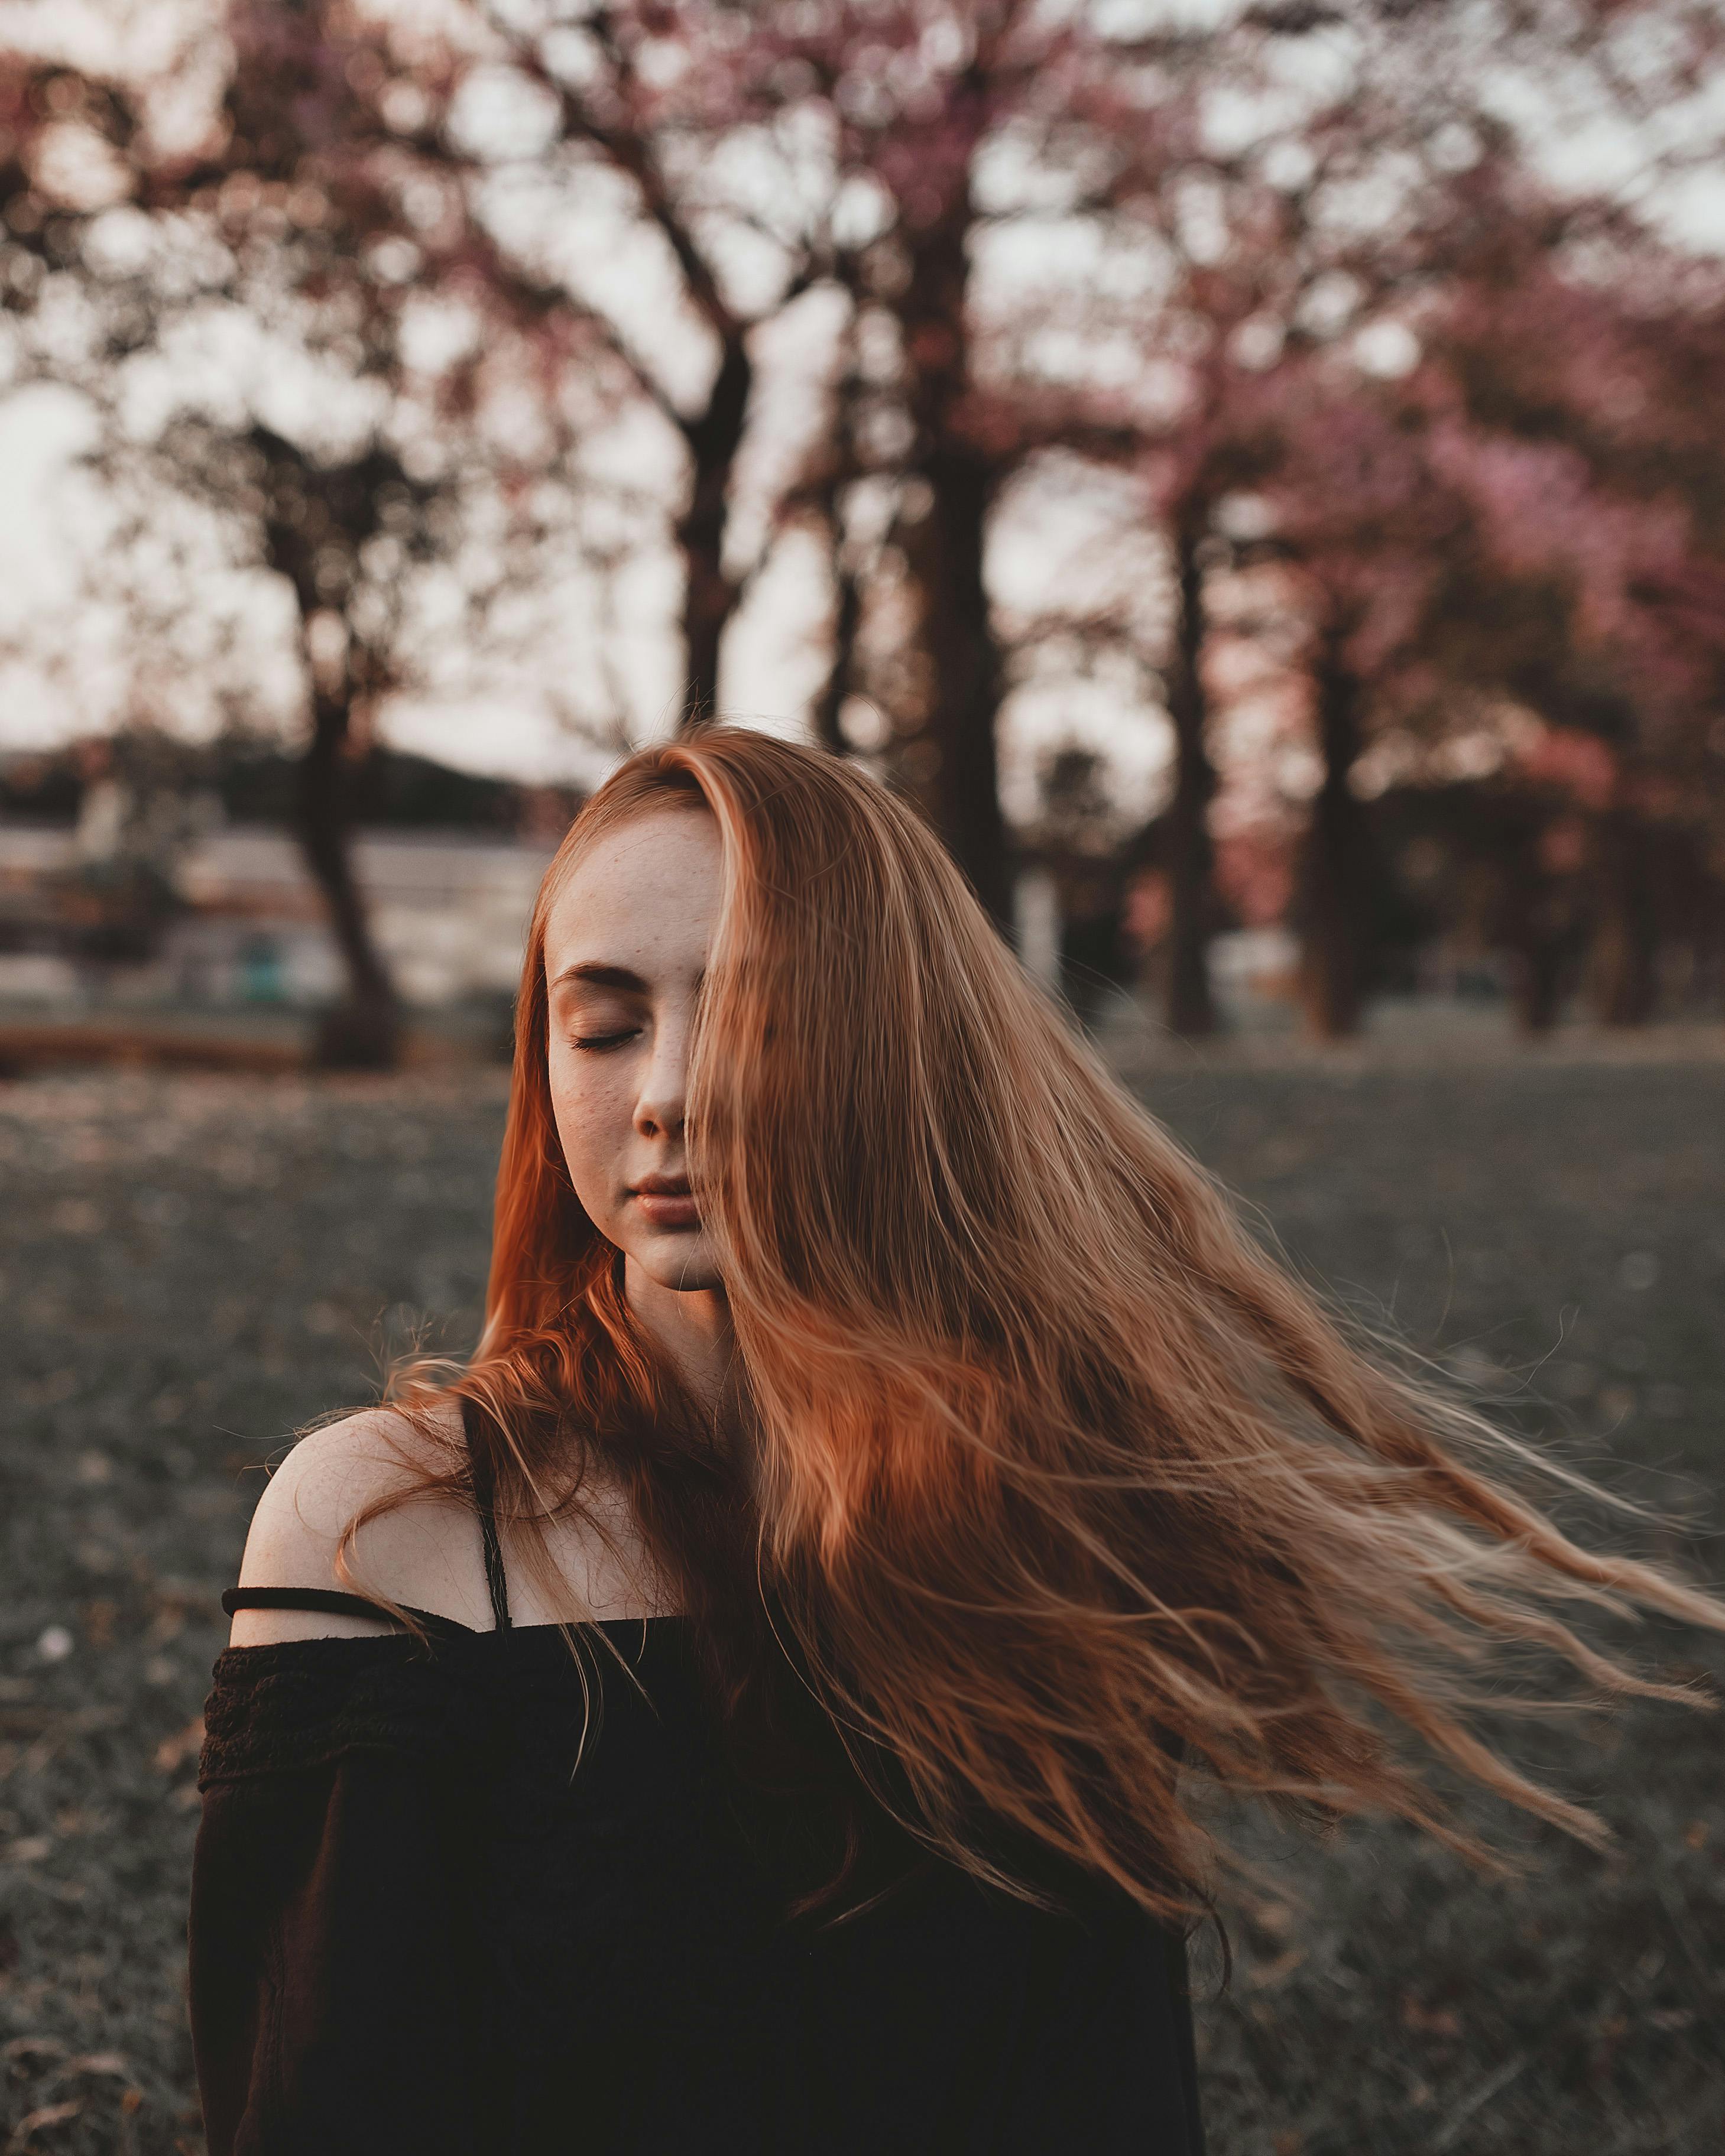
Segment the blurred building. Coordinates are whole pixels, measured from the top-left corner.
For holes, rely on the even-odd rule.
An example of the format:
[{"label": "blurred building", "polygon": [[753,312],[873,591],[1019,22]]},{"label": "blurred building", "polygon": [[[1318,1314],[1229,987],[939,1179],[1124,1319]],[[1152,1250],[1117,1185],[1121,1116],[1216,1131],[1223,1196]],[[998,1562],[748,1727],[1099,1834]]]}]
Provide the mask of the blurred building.
[{"label": "blurred building", "polygon": [[[370,900],[373,932],[402,995],[410,1003],[434,1006],[514,993],[532,900],[555,848],[547,843],[459,830],[367,832],[355,844],[355,870]],[[319,898],[293,839],[280,831],[240,828],[216,834],[188,853],[178,880],[187,907],[165,937],[162,957],[185,1001],[275,1001],[308,1007],[327,1001],[340,990],[340,964]]]},{"label": "blurred building", "polygon": [[[209,1008],[320,1006],[340,993],[342,968],[319,894],[293,836],[276,827],[238,824],[203,830],[180,847],[161,892],[92,855],[88,832],[0,823],[0,1000],[69,1007],[109,1000]],[[527,916],[555,842],[484,831],[399,829],[364,831],[355,844],[355,869],[370,901],[374,932],[404,998],[425,1007],[507,997],[516,987]]]}]

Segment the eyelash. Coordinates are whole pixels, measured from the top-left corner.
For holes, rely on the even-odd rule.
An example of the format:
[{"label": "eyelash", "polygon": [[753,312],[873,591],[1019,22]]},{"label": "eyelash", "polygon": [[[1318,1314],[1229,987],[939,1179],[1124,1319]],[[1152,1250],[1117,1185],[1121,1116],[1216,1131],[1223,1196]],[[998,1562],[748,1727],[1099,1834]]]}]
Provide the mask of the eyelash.
[{"label": "eyelash", "polygon": [[614,1049],[635,1038],[639,1029],[632,1029],[609,1034],[572,1037],[572,1045],[579,1050],[597,1052]]}]

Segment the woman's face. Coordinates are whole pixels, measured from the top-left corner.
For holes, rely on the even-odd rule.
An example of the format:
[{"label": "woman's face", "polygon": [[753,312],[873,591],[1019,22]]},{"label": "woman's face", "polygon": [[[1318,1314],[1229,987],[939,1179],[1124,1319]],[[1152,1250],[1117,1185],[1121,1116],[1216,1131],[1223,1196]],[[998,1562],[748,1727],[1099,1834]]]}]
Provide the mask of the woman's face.
[{"label": "woman's face", "polygon": [[546,939],[550,1091],[558,1136],[576,1194],[597,1228],[649,1279],[664,1288],[690,1292],[721,1286],[712,1248],[688,1193],[685,1141],[685,1087],[691,1024],[721,902],[721,845],[715,821],[706,810],[649,809],[594,844],[578,864],[550,911]]}]

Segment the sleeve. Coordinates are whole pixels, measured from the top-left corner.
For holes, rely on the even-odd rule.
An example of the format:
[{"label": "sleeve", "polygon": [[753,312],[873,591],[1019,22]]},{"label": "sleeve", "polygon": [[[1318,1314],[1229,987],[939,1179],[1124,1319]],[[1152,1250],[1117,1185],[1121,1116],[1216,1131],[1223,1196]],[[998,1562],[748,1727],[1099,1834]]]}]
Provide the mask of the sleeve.
[{"label": "sleeve", "polygon": [[[466,2156],[480,2146],[475,1940],[465,1892],[470,1834],[459,1777],[422,1714],[378,1712],[399,1707],[377,1653],[402,1643],[368,1640],[305,1642],[231,1651],[218,1661],[200,1777],[204,1807],[194,1855],[188,1933],[191,2026],[209,2156],[346,2156],[410,2148],[419,2156]],[[355,1699],[355,1675],[370,1682],[371,1706]],[[245,1657],[266,1658],[263,1671],[245,1668]]]}]

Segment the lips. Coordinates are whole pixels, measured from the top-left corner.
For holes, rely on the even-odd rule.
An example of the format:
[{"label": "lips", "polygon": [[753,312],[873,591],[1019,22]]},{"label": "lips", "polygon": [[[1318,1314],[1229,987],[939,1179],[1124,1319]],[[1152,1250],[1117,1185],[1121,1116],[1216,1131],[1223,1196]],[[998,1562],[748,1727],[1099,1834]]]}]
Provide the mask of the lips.
[{"label": "lips", "polygon": [[630,1200],[648,1224],[664,1229],[685,1229],[696,1228],[700,1224],[698,1210],[685,1176],[655,1175],[645,1176],[630,1189]]}]

